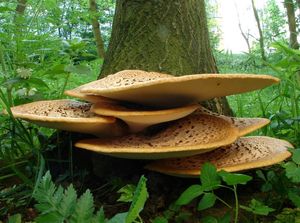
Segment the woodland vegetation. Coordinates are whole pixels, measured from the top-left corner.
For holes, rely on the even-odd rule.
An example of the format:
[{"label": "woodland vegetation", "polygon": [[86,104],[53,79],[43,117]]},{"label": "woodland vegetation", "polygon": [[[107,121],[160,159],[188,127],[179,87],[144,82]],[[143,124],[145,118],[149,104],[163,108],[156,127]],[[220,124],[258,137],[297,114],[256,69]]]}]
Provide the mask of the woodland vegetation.
[{"label": "woodland vegetation", "polygon": [[[79,134],[56,131],[18,120],[9,115],[0,114],[0,222],[127,222],[150,222],[154,223],[179,222],[219,222],[266,222],[287,223],[300,222],[300,52],[299,48],[300,0],[267,0],[264,8],[257,8],[255,0],[248,0],[251,4],[252,15],[256,20],[257,36],[246,25],[243,20],[239,20],[239,33],[231,34],[242,36],[248,48],[247,52],[237,53],[220,50],[222,29],[218,21],[218,2],[223,0],[204,0],[208,24],[198,21],[203,27],[194,30],[196,35],[204,36],[208,32],[210,45],[202,43],[197,52],[192,50],[181,57],[205,55],[204,63],[197,67],[183,64],[181,71],[172,55],[165,58],[166,67],[159,71],[177,75],[196,73],[243,73],[270,74],[281,79],[281,83],[260,91],[227,97],[230,107],[236,117],[263,117],[271,120],[271,124],[256,132],[255,135],[265,135],[287,140],[295,146],[291,160],[270,167],[253,170],[242,174],[220,175],[210,163],[206,164],[201,172],[209,178],[200,177],[201,185],[208,185],[208,190],[204,193],[199,192],[199,179],[179,179],[152,173],[142,169],[132,171],[129,162],[112,158],[104,165],[96,167],[91,166],[91,153],[72,149],[72,145]],[[103,76],[123,69],[134,68],[153,70],[155,58],[159,58],[167,45],[156,39],[152,40],[156,46],[157,51],[150,55],[141,55],[141,60],[124,58],[124,55],[133,55],[142,48],[147,52],[153,46],[141,41],[133,40],[134,36],[113,24],[115,5],[119,3],[119,13],[123,13],[121,7],[131,1],[119,0],[13,0],[0,2],[0,110],[9,110],[9,107],[38,100],[67,98],[63,92]],[[205,19],[203,0],[185,1],[180,7],[195,1]],[[146,1],[131,0],[140,3],[138,12],[148,11]],[[119,16],[116,20],[125,26],[124,17]],[[151,31],[151,25],[143,31],[148,35]],[[209,183],[212,179],[217,179],[217,186]],[[155,16],[162,14],[164,10],[157,9]],[[167,4],[158,0],[156,4],[161,4],[162,9]],[[123,43],[125,37],[135,41]],[[115,47],[116,42],[124,46],[120,49]],[[138,25],[129,27],[133,33]],[[239,10],[233,9],[233,13],[240,14]],[[123,165],[129,166],[122,172]],[[141,16],[133,13],[129,16]],[[212,194],[217,194],[217,200]],[[179,50],[170,54],[177,54]]]}]

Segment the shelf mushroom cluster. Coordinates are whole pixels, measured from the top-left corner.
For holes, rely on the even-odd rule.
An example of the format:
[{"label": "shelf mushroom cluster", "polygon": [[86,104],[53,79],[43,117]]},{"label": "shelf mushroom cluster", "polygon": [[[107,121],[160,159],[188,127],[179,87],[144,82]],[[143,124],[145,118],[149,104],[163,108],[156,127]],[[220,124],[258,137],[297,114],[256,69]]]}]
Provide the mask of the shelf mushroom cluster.
[{"label": "shelf mushroom cluster", "polygon": [[136,70],[124,70],[65,92],[66,95],[78,98],[86,102],[77,101],[68,99],[47,101],[39,101],[10,108],[15,118],[21,118],[39,125],[63,130],[94,134],[98,138],[81,140],[74,145],[77,147],[112,156],[133,159],[150,159],[155,160],[146,165],[147,169],[167,174],[185,177],[194,177],[200,174],[201,165],[206,162],[212,162],[219,169],[224,169],[228,171],[238,171],[271,165],[282,161],[291,155],[288,149],[293,146],[286,141],[269,137],[256,136],[248,137],[244,136],[268,124],[270,120],[263,118],[238,118],[221,115],[212,112],[199,105],[199,102],[217,97],[226,96],[260,89],[279,82],[277,78],[266,75],[242,74],[198,74],[176,77],[166,74]]}]

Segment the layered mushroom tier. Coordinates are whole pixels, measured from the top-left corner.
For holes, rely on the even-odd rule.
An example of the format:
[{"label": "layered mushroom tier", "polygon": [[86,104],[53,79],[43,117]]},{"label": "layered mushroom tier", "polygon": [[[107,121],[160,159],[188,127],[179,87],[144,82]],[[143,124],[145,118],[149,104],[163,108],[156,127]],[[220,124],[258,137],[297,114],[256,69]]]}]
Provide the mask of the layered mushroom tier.
[{"label": "layered mushroom tier", "polygon": [[99,138],[82,140],[75,144],[76,147],[112,156],[133,159],[160,159],[146,166],[147,169],[178,176],[193,177],[200,174],[199,170],[204,162],[212,162],[220,169],[231,171],[237,171],[270,165],[281,161],[290,156],[288,149],[293,146],[284,141],[267,137],[242,137],[268,124],[270,120],[263,118],[238,118],[221,115],[212,112],[201,106],[199,102],[213,98],[257,90],[279,82],[277,78],[266,75],[244,74],[199,74],[176,77],[166,74],[136,70],[124,70],[96,81],[91,82],[65,92],[66,95],[78,98],[90,103],[66,99],[62,100],[42,101],[12,107],[11,112],[14,117],[23,119],[45,127],[91,134],[95,135]]}]

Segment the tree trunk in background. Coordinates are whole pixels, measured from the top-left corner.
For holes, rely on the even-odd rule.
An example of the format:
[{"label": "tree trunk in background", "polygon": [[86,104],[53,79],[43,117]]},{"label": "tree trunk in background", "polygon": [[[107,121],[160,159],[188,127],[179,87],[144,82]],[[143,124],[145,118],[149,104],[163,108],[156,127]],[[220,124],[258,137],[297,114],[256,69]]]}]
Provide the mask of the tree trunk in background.
[{"label": "tree trunk in background", "polygon": [[291,47],[295,49],[299,49],[299,44],[297,38],[296,22],[295,13],[295,9],[293,0],[284,0],[284,5],[286,9],[288,20],[289,30],[290,34],[289,43],[290,47]]},{"label": "tree trunk in background", "polygon": [[[202,73],[216,73],[218,72],[212,52],[210,47],[206,17],[204,0],[175,0],[171,2],[163,0],[152,1],[140,0],[117,0],[111,38],[108,50],[106,54],[100,77],[126,69],[140,69],[148,71],[154,71],[176,75],[182,75]],[[227,114],[231,112],[225,98],[220,98],[208,103],[207,107],[218,112]]]},{"label": "tree trunk in background", "polygon": [[97,7],[96,2],[95,0],[89,0],[89,8],[92,18],[92,22],[93,32],[96,44],[97,52],[97,53],[100,58],[104,58],[105,55],[104,42],[102,38],[100,29],[100,25],[98,21],[98,19],[96,15],[97,11]]},{"label": "tree trunk in background", "polygon": [[296,2],[298,6],[299,10],[300,8],[300,0],[296,0]]},{"label": "tree trunk in background", "polygon": [[27,0],[18,0],[17,5],[15,10],[14,21],[15,28],[14,33],[14,38],[16,49],[14,57],[15,64],[18,64],[23,61],[22,60],[23,56],[21,51],[20,48],[21,41],[23,37],[22,37],[24,34],[23,29],[25,25],[24,20],[24,13],[26,8],[27,2]]},{"label": "tree trunk in background", "polygon": [[[17,6],[16,9],[16,13],[20,15],[23,15],[26,8],[26,6],[27,0],[18,0]],[[17,18],[17,15],[16,16]]]},{"label": "tree trunk in background", "polygon": [[259,15],[258,17],[258,13],[255,5],[254,0],[251,0],[252,6],[253,11],[257,25],[259,33],[259,41],[261,52],[261,56],[264,61],[266,61],[265,51],[264,46],[264,39],[262,30]]}]

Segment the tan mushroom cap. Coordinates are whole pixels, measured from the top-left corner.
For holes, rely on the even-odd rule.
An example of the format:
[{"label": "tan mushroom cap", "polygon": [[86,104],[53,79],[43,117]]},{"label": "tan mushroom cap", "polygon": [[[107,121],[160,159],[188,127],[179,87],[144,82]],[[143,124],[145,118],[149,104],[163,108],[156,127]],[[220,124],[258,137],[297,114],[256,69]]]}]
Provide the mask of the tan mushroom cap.
[{"label": "tan mushroom cap", "polygon": [[112,156],[133,159],[159,159],[163,158],[188,156],[206,152],[221,146],[231,144],[237,139],[238,131],[232,124],[221,118],[208,115],[193,115],[193,114],[172,122],[164,129],[151,135],[152,134],[146,135],[141,133],[137,134],[133,134],[113,139],[95,139],[81,140],[74,145],[77,147]]},{"label": "tan mushroom cap", "polygon": [[86,85],[83,85],[76,88],[64,91],[64,93],[65,95],[81,99],[85,101],[92,102],[90,103],[107,102],[113,102],[113,100],[106,98],[102,96],[96,95],[90,95],[80,92],[80,90]]},{"label": "tan mushroom cap", "polygon": [[69,131],[93,134],[99,136],[103,136],[120,135],[122,131],[122,126],[118,123],[114,117],[102,117],[95,114],[90,111],[91,104],[77,101],[65,99],[63,100],[39,101],[17,106],[11,108],[12,113],[15,118],[20,118],[44,127],[52,128]]},{"label": "tan mushroom cap", "polygon": [[151,170],[170,175],[182,177],[195,177],[199,176],[201,167],[205,162],[210,162],[215,165],[218,170],[222,169],[229,172],[233,172],[268,166],[281,162],[291,156],[291,153],[286,149],[294,147],[289,142],[274,138],[262,136],[254,136],[250,137],[243,137],[239,139],[233,144],[219,148],[207,153],[188,157],[180,158],[166,159],[155,161],[147,165],[145,168]]},{"label": "tan mushroom cap", "polygon": [[125,104],[109,103],[102,102],[92,105],[91,110],[93,112],[100,115],[111,116],[116,117],[122,120],[127,123],[129,127],[131,132],[137,132],[141,131],[149,126],[160,123],[176,120],[184,117],[190,114],[196,110],[200,106],[197,104],[193,104],[175,108],[170,109],[156,110],[152,110],[141,107],[142,108],[131,108]]},{"label": "tan mushroom cap", "polygon": [[211,111],[201,106],[200,106],[196,112],[196,113],[203,114],[207,114],[216,116],[224,119],[232,123],[239,131],[239,136],[243,136],[248,134],[265,126],[269,124],[270,122],[270,120],[265,118],[246,118],[230,117],[223,115],[218,114]]},{"label": "tan mushroom cap", "polygon": [[179,106],[184,104],[206,100],[213,98],[251,91],[263,88],[275,83],[279,82],[279,79],[268,75],[244,74],[196,74],[177,77],[165,74],[161,74],[154,72],[149,72],[137,70],[124,70],[101,79],[87,84],[80,90],[82,93],[98,95],[119,100],[132,102],[140,104],[169,107],[170,106]]}]

